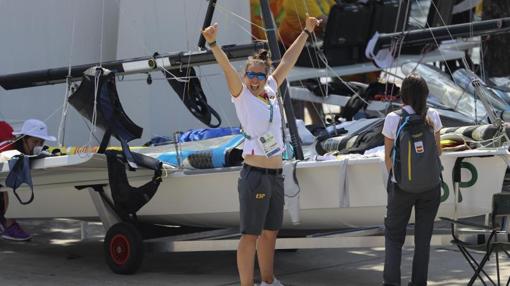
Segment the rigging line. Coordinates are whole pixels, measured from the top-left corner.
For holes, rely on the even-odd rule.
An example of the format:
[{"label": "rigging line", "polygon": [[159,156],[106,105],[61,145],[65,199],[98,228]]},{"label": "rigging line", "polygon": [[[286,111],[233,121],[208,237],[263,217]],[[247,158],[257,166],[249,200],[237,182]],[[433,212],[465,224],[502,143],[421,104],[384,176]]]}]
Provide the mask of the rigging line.
[{"label": "rigging line", "polygon": [[[311,103],[312,106],[316,114],[319,114],[319,117],[321,121],[322,126],[326,127],[326,124],[324,118],[324,111],[320,112],[314,103]],[[322,98],[328,97],[327,96],[327,90],[325,95],[324,93],[324,89],[320,88],[320,77],[319,73],[316,69],[315,71],[316,77],[318,81],[319,86],[319,90],[321,94]],[[280,40],[282,46],[285,52],[287,51],[287,47],[283,44],[283,39],[279,30],[280,29],[276,29],[276,32]],[[313,62],[312,54],[310,51],[310,47],[305,44],[306,51],[309,59],[312,64]],[[303,24],[300,17],[296,17],[298,20],[299,25],[301,30],[303,30]],[[308,7],[305,1],[303,0],[303,3],[307,13],[309,12]],[[298,10],[295,1],[293,1],[294,9],[297,13]],[[305,88],[303,83],[304,82],[300,80],[300,85]],[[316,54],[316,62],[318,63],[319,61]],[[312,39],[312,43],[315,44],[313,37]],[[290,89],[288,92],[288,96],[290,96]]]},{"label": "rigging line", "polygon": [[[325,65],[327,70],[328,69],[334,76],[332,77],[339,79],[348,89],[354,93],[356,93],[356,91],[343,79],[341,77],[329,64],[323,53],[320,50],[319,53],[319,58]],[[366,103],[369,103],[364,100],[365,99],[360,99]]]},{"label": "rigging line", "polygon": [[[199,65],[195,70],[197,73],[197,77],[199,78],[203,78],[206,86],[208,90],[212,91],[213,90],[211,85],[209,82],[207,77],[203,77],[202,67]],[[219,105],[219,109],[220,115],[224,117],[222,118],[227,118],[227,125],[231,127],[235,125],[231,122],[225,109],[223,105],[221,104]],[[245,32],[251,35],[251,32],[248,31],[243,28],[241,24],[232,21],[232,17],[227,13],[225,13],[227,20],[228,24],[233,24],[239,26]],[[206,108],[209,108],[209,103],[204,103],[207,105]],[[189,76],[190,71],[188,67],[188,71],[187,76]],[[220,120],[217,117],[216,120]],[[188,61],[188,63],[190,59],[189,57]],[[216,5],[218,5],[217,3],[216,1]]]},{"label": "rigging line", "polygon": [[216,2],[215,5],[215,7],[221,9],[219,10],[227,14],[231,14],[236,17],[243,21],[260,29],[264,31],[265,33],[266,29],[266,28],[255,23],[239,15],[225,7]]},{"label": "rigging line", "polygon": [[166,77],[164,78],[169,79],[171,78],[179,82],[183,82],[186,83],[190,81],[188,80],[194,77],[190,77],[188,73],[186,77],[179,77],[174,74],[167,69],[162,65],[158,65],[158,67],[159,69],[164,71],[165,72],[172,77]]},{"label": "rigging line", "polygon": [[484,46],[484,42],[488,41],[486,40],[482,40],[481,38],[481,44],[479,49],[480,63],[481,75],[483,80],[486,81],[487,79],[485,65],[484,61],[485,55],[486,50],[487,52],[488,46],[486,43]]},{"label": "rigging line", "polygon": [[252,36],[252,32],[247,30],[248,29],[244,27],[239,23],[234,23],[236,22],[232,23],[236,25],[242,30],[249,35],[250,35],[251,38],[256,41],[261,42],[265,42],[268,40],[264,39],[258,38],[253,35]]},{"label": "rigging line", "polygon": [[104,0],[102,1],[101,14],[101,37],[99,40],[99,65],[100,67],[103,66],[103,46],[104,28]]},{"label": "rigging line", "polygon": [[[48,116],[44,119],[42,121],[46,123],[51,118],[60,111],[63,107],[64,106],[59,106]],[[14,143],[18,141],[28,135],[23,134],[20,136],[16,137],[16,139],[12,142]],[[11,122],[15,121],[19,121],[20,122],[25,121],[23,120],[10,120]]]},{"label": "rigging line", "polygon": [[[356,94],[356,91],[349,86],[334,70],[329,64],[324,54],[320,51],[316,45],[317,39],[314,33],[312,33],[312,39],[313,44],[314,44],[312,48],[316,50],[316,57],[322,61],[325,65],[327,69],[331,71],[334,75],[334,77],[338,78],[350,91]],[[300,28],[303,29],[303,24],[300,17],[297,17]],[[311,52],[309,51],[309,47],[305,47],[307,48],[307,52],[309,56],[310,61],[313,62],[313,60],[311,56]],[[309,12],[307,4],[305,0],[302,0],[307,13]],[[319,71],[315,69],[316,77],[320,79]],[[325,96],[323,89],[319,89],[323,97],[327,97],[327,93]],[[293,2],[294,8],[297,14],[298,9],[295,2]],[[360,97],[362,101],[368,104],[364,99]],[[324,125],[325,127],[325,122],[322,120]],[[301,81],[301,85],[303,85],[302,83]],[[320,80],[319,83],[320,85]]]},{"label": "rigging line", "polygon": [[[439,43],[433,33],[431,33],[432,38],[435,44],[438,49],[440,55],[444,62],[446,62],[446,59],[443,54],[439,49]],[[449,66],[447,65],[446,64],[446,68],[450,74],[454,74],[453,73]],[[420,1],[421,0],[416,0],[417,5],[422,9],[423,9],[423,6],[421,6]],[[430,27],[429,23],[426,23],[426,28],[430,31],[432,27]],[[448,29],[446,29],[449,34],[450,34],[450,38],[454,39]],[[444,22],[443,20],[443,24],[444,26]],[[433,1],[430,2],[433,3]],[[437,11],[438,13],[440,12],[438,11]],[[459,49],[457,48],[456,48],[457,50]]]},{"label": "rigging line", "polygon": [[58,129],[57,138],[57,142],[60,147],[64,144],[65,132],[65,124],[67,117],[68,109],[69,105],[68,101],[69,93],[71,86],[71,80],[70,82],[72,63],[72,59],[74,46],[76,27],[76,10],[77,0],[73,1],[73,21],[71,33],[71,40],[69,52],[68,71],[66,82],[66,89],[61,117]]},{"label": "rigging line", "polygon": [[[390,74],[396,74],[398,71],[398,67],[397,60],[400,56],[406,34],[403,26],[403,30],[400,37],[393,41],[390,49],[390,53],[393,58],[392,64],[389,69],[390,72],[386,74],[385,93],[387,94],[388,85]],[[391,107],[393,102],[390,100],[395,91],[395,83],[391,87],[391,92],[389,93],[385,113],[389,113]],[[406,14],[404,15],[406,20],[408,18],[410,9],[409,5],[411,5],[409,0],[407,1],[407,5],[405,8]],[[396,72],[391,72],[393,68]],[[393,82],[395,82],[395,78],[394,76]],[[399,5],[400,10],[402,5]]]},{"label": "rigging line", "polygon": [[[306,25],[306,21],[304,26],[302,20],[298,15],[297,15],[296,16],[301,30],[305,30],[304,29]],[[310,51],[310,47],[305,44],[305,46],[307,53],[310,62],[314,62]],[[302,0],[304,6],[307,14],[309,15],[309,11],[308,6],[305,0]],[[296,2],[297,1],[292,1],[292,2],[294,6],[294,10],[297,14],[298,13],[298,8]],[[320,83],[320,76],[318,70],[315,70],[316,78],[319,79],[319,85]],[[310,33],[312,34],[312,40],[311,38],[313,44],[317,44],[314,38],[314,33]],[[322,89],[320,89],[322,97],[324,97],[328,95],[323,93]],[[280,41],[282,38],[280,33],[278,29],[278,34],[280,38]],[[283,44],[285,51],[288,49]],[[318,63],[318,58],[316,58],[316,59]]]},{"label": "rigging line", "polygon": [[[443,19],[439,10],[435,4],[434,1],[430,1],[436,11],[442,23],[446,26],[444,19]],[[474,98],[475,118],[475,123],[477,123],[478,125],[477,106],[477,98],[476,94],[472,97]],[[465,53],[463,53],[462,60],[466,68],[465,69],[473,73],[474,73],[471,69],[471,68],[467,63],[466,57]],[[434,40],[437,46],[439,47],[437,40],[432,33],[431,33]],[[451,40],[453,37],[449,29],[446,29],[446,30],[450,36]],[[453,74],[449,66],[447,64],[446,67],[450,73],[451,74]],[[454,80],[456,79],[452,77],[453,80],[455,84],[460,85]],[[417,0],[418,5],[420,5],[420,0]],[[494,107],[489,101],[489,103],[493,109]],[[428,23],[427,22],[427,25],[430,31],[430,27]],[[440,53],[443,58],[444,61],[444,57],[442,53]],[[456,50],[460,51],[458,48]]]},{"label": "rigging line", "polygon": [[72,84],[70,80],[70,79],[69,75],[66,79],[66,90],[64,95],[64,99],[62,111],[58,129],[57,138],[57,142],[58,146],[63,146],[64,144],[65,132],[65,125],[67,117],[69,105],[68,98],[69,97]]},{"label": "rigging line", "polygon": [[100,80],[101,75],[102,77],[102,72],[103,72],[101,68],[96,68],[94,76],[94,102],[91,120],[92,128],[90,128],[89,137],[87,142],[84,146],[83,144],[82,147],[92,147],[92,139],[95,138],[94,132],[95,133],[96,132],[97,114],[97,98]]},{"label": "rigging line", "polygon": [[[190,79],[199,78],[197,75],[193,76],[189,75],[191,76],[185,76],[179,77],[175,76],[175,78],[171,76],[165,77],[166,76],[158,77],[152,77],[153,82],[154,81],[169,80],[178,80],[182,82],[186,82],[190,80]],[[119,81],[126,82],[137,82],[142,81],[146,82],[147,81],[147,77],[142,77],[144,78],[132,78],[119,80]],[[200,78],[205,77],[211,77],[223,74],[221,73],[208,73],[200,76]],[[161,72],[162,76],[163,75],[163,71],[166,71],[162,68],[158,68]]]},{"label": "rigging line", "polygon": [[[311,33],[312,48],[311,46],[311,48],[307,45],[305,44],[306,51],[310,62],[313,62],[312,54],[310,51],[310,49],[315,49],[319,50],[316,45],[318,41],[316,37],[315,38],[315,33]],[[297,16],[300,29],[303,30],[306,28],[306,21],[305,24],[304,26],[301,20],[302,20],[299,16],[298,18]],[[309,11],[307,2],[304,0],[302,0],[304,6],[306,11],[306,14],[309,15],[310,11]],[[315,75],[318,80],[319,78],[319,83],[320,85],[320,80],[319,71],[315,69]],[[316,52],[315,57],[315,59],[318,64],[319,61],[319,56]],[[294,9],[297,14],[298,10],[298,9],[296,5],[296,2],[292,2],[294,3]],[[327,96],[327,90],[325,95],[323,91],[323,89],[318,89],[320,90],[323,97]],[[278,30],[278,34],[280,37],[281,40],[282,38],[280,34]]]},{"label": "rigging line", "polygon": [[[329,64],[327,60],[323,57],[322,53],[318,53],[322,56],[319,57],[324,64],[325,64],[326,68],[327,69],[334,75],[333,77],[338,79],[351,91],[356,95],[357,91],[355,90],[340,76],[338,74]],[[368,102],[364,99],[360,97],[360,98],[364,103],[368,104]]]},{"label": "rigging line", "polygon": [[[318,58],[319,59],[325,64],[326,68],[330,70],[335,76],[337,78],[349,89],[354,93],[356,93],[356,91],[349,86],[334,70],[329,64],[323,53],[316,46],[317,41],[316,37],[312,32],[312,40],[314,44],[313,48],[317,50],[316,54]],[[297,17],[301,29],[303,29],[303,25],[300,18],[298,17]],[[311,54],[308,49],[310,48],[308,47],[307,46],[307,51],[309,55],[309,58],[312,62]],[[321,78],[320,77],[318,70],[315,70],[316,76],[317,78]],[[297,7],[295,2],[293,2],[294,4],[294,8],[297,12]],[[307,8],[306,3],[302,0],[305,5],[306,10]],[[322,89],[320,93],[323,93]],[[281,40],[281,36],[280,34],[280,38]]]},{"label": "rigging line", "polygon": [[[470,38],[474,38],[474,24],[472,20],[470,23]],[[474,19],[473,9],[471,9],[469,13],[469,20]],[[480,40],[481,42],[481,38],[480,36]],[[472,67],[470,66],[470,68],[474,68]],[[472,63],[472,58],[471,61]]]},{"label": "rigging line", "polygon": [[[391,97],[395,92],[396,84],[395,86],[396,78],[395,76],[398,72],[398,66],[397,61],[400,56],[403,42],[405,35],[406,34],[402,33],[402,37],[393,42],[391,49],[391,56],[396,55],[396,59],[392,63],[392,67],[389,68],[386,76],[385,89],[385,93],[387,101],[386,109],[385,113],[388,114],[393,104]],[[390,80],[390,76],[394,78],[392,80],[391,91],[388,92],[389,84]],[[406,8],[406,12],[410,9]]]},{"label": "rigging line", "polygon": [[188,31],[188,27],[187,18],[188,20],[187,11],[187,7],[186,3],[189,1],[183,1],[184,18],[184,26],[186,38],[186,48],[187,50],[191,50],[190,48],[189,35]]},{"label": "rigging line", "polygon": [[[326,127],[324,111],[319,112],[317,106],[312,102],[310,104],[313,108],[316,114],[319,114],[319,118],[322,126]],[[318,70],[315,69],[315,72],[319,87],[319,90],[321,94],[322,98],[327,97],[327,89],[326,92],[320,87],[320,76]],[[283,48],[285,53],[287,51],[287,47],[284,45],[280,31],[276,28],[276,32]],[[313,63],[312,53],[310,51],[310,47],[305,44],[305,48],[310,62]],[[298,21],[301,30],[305,29],[304,28],[303,24],[300,17],[296,17]],[[303,2],[307,15],[309,12],[307,3],[303,0]],[[294,9],[297,13],[298,9],[295,1],[293,1]],[[314,36],[312,32],[312,44],[315,45]],[[302,87],[305,88],[302,80],[298,81]],[[290,89],[287,90],[287,95],[282,96],[290,96]],[[316,61],[318,64],[319,60],[317,54],[316,55]],[[300,52],[303,53],[303,51]],[[289,86],[290,88],[290,83]]]},{"label": "rigging line", "polygon": [[[226,120],[227,125],[232,131],[234,124],[235,123],[231,121],[227,114],[226,110],[222,104],[219,104],[220,115],[221,113],[222,117],[228,119]],[[213,91],[212,86],[209,82],[208,78],[206,77],[204,77],[205,84],[208,90]],[[199,76],[202,77],[202,67],[198,65],[198,69],[197,73],[201,75]],[[229,93],[229,98],[230,100],[231,96]]]},{"label": "rigging line", "polygon": [[[396,85],[394,84],[395,80],[395,76],[392,75],[397,74],[398,70],[397,60],[400,56],[404,38],[405,38],[405,27],[406,21],[409,17],[411,1],[410,0],[406,1],[404,20],[402,24],[402,35],[400,45],[398,43],[399,39],[392,43],[390,50],[392,58],[395,52],[395,56],[392,62],[392,66],[390,66],[389,71],[384,75],[386,76],[385,83],[385,96],[387,100],[386,109],[385,113],[388,114],[392,106],[392,102],[391,97],[394,94]],[[397,16],[397,20],[394,27],[394,32],[397,32],[398,28],[399,21],[403,6],[402,3],[404,1],[400,1]],[[388,93],[388,89],[390,74],[393,78],[393,83],[391,86],[391,92]],[[393,67],[395,70],[395,72],[392,71]],[[398,52],[396,50],[398,45]]]},{"label": "rigging line", "polygon": [[[444,27],[445,25],[446,27],[446,23],[442,17],[440,12],[436,5],[435,6],[434,1],[431,1],[431,4],[436,11]],[[435,44],[438,48],[440,55],[443,59],[444,63],[446,60],[443,54],[439,49],[439,43],[433,33],[431,33],[432,39],[433,39]],[[417,5],[423,10],[424,7],[422,6],[421,1],[422,0],[416,0]],[[445,29],[448,33],[451,39],[454,40],[453,36],[448,28]],[[446,67],[447,69],[450,74],[454,74],[453,73],[449,66],[447,64]],[[427,29],[430,31],[432,27],[431,28],[427,20],[426,25]],[[460,52],[460,48],[456,47],[454,49]],[[462,58],[465,60],[465,53]],[[423,11],[422,14],[423,16]]]},{"label": "rigging line", "polygon": [[100,68],[102,66],[103,54],[103,48],[104,30],[104,16],[105,4],[105,0],[102,0],[101,21],[101,33],[99,50],[100,54],[99,59],[99,64]]},{"label": "rigging line", "polygon": [[[443,25],[446,26],[446,21],[444,21],[444,20],[439,10],[439,9],[434,2],[435,1],[431,1],[431,6],[432,4]],[[463,63],[470,71],[470,67],[468,66],[467,61],[465,55],[461,58]],[[449,35],[452,40],[454,39],[452,34],[451,34],[449,29],[446,29]],[[460,51],[459,47],[455,49],[458,51]],[[470,30],[472,30],[472,24],[470,27]],[[420,1],[418,0],[417,0],[418,2]]]},{"label": "rigging line", "polygon": [[[94,147],[90,146],[82,145],[84,146],[79,146],[79,148],[76,148],[76,150],[75,154],[82,158],[90,157],[92,154],[93,148]],[[90,132],[92,132],[91,128],[88,121],[83,117],[81,115],[80,117],[89,131]],[[99,145],[101,141],[97,138],[95,134],[92,134],[93,137]]]},{"label": "rigging line", "polygon": [[260,29],[264,31],[265,33],[266,29],[266,28],[255,23],[239,15],[225,7],[216,2],[215,5],[215,7],[220,8],[221,11],[227,14],[231,14],[236,17],[243,21]]},{"label": "rigging line", "polygon": [[256,38],[254,35],[252,35],[251,31],[248,31],[247,28],[243,27],[242,25],[238,25],[240,28],[241,29],[245,32],[249,34],[255,41],[264,41],[261,39]]},{"label": "rigging line", "polygon": [[[397,32],[398,27],[398,23],[399,23],[398,19],[400,19],[400,15],[402,7],[402,2],[405,0],[400,0],[399,2],[399,6],[396,18],[397,20],[395,24],[394,29],[394,30],[392,31]],[[406,1],[409,3],[410,1],[411,0]],[[404,18],[404,22],[405,24],[405,20]],[[404,30],[404,27],[403,28]]]}]

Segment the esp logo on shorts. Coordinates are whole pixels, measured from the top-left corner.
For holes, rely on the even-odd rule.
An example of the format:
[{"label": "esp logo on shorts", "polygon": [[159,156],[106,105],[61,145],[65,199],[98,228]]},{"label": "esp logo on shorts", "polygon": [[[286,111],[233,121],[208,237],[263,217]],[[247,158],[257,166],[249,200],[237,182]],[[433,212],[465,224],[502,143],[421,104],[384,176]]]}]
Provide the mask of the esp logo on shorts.
[{"label": "esp logo on shorts", "polygon": [[257,193],[256,195],[256,199],[264,199],[266,195],[267,194],[261,193]]}]

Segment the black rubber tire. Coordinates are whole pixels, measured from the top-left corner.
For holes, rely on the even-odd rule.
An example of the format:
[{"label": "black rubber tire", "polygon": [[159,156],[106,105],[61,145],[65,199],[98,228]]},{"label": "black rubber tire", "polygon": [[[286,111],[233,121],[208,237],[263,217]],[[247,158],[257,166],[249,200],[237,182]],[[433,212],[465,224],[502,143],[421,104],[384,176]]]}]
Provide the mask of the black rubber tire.
[{"label": "black rubber tire", "polygon": [[105,254],[106,262],[113,272],[119,274],[133,274],[138,270],[142,262],[144,254],[143,240],[141,235],[137,228],[131,224],[122,222],[114,225],[107,231],[103,245]]}]

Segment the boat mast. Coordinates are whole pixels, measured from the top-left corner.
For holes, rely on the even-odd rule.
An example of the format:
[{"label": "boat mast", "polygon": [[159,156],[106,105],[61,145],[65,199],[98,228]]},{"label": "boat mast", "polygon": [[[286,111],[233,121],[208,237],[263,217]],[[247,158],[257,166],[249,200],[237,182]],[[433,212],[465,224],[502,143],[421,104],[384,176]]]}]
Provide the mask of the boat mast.
[{"label": "boat mast", "polygon": [[[293,147],[295,151],[296,159],[303,160],[304,158],[303,152],[295,120],[295,114],[293,109],[286,79],[285,78],[279,89],[280,95],[283,97],[285,113],[287,118],[287,122]],[[268,0],[260,0],[260,4],[263,22],[266,29],[266,33],[273,63],[276,66],[280,62],[281,56],[275,31],[275,24],[273,16],[270,10]]]},{"label": "boat mast", "polygon": [[[211,25],[212,20],[214,13],[215,7],[217,0],[209,0],[209,4],[208,7],[204,21],[202,28],[202,30],[206,30],[204,29]],[[202,33],[200,33],[200,37],[199,39],[198,46],[200,50],[204,50],[206,41],[205,38]]]}]

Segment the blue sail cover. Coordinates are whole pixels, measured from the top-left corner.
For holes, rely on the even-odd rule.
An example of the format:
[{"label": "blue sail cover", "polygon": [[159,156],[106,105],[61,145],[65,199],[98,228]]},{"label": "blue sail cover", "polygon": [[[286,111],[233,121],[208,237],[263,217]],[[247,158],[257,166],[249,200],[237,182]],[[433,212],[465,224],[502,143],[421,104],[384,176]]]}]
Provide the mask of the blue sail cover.
[{"label": "blue sail cover", "polygon": [[[212,145],[208,148],[199,150],[195,150],[191,148],[179,151],[180,160],[184,161],[188,161],[191,166],[198,169],[207,168],[219,168],[238,164],[236,163],[232,164],[228,158],[229,152],[242,143],[245,139],[242,134],[232,136],[226,143],[216,145]],[[179,163],[175,150],[170,152],[162,153],[156,158],[165,163],[176,166],[180,164]]]},{"label": "blue sail cover", "polygon": [[203,140],[213,138],[230,135],[241,134],[239,127],[227,127],[223,128],[212,128],[192,129],[185,132],[179,137],[179,142],[186,142]]}]

